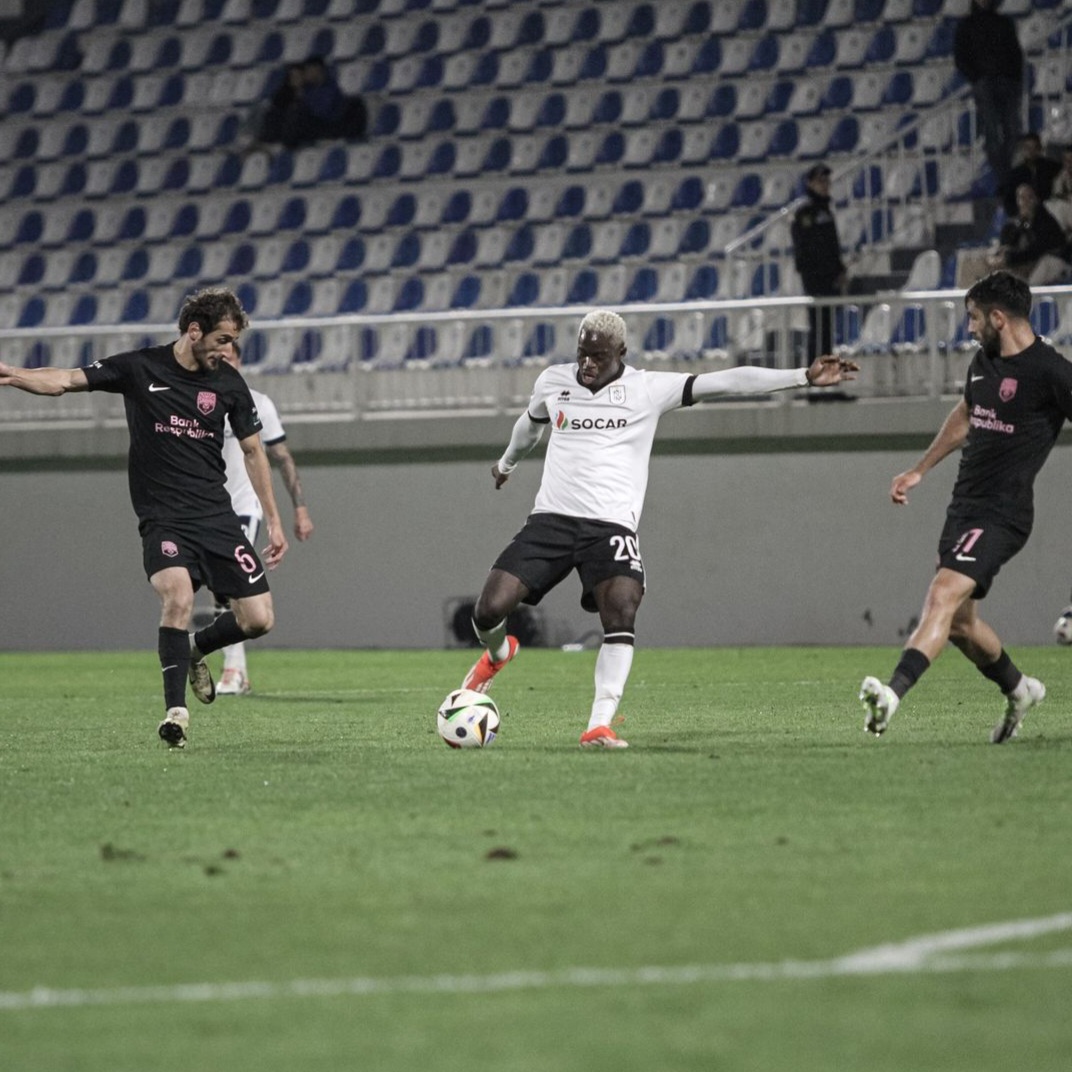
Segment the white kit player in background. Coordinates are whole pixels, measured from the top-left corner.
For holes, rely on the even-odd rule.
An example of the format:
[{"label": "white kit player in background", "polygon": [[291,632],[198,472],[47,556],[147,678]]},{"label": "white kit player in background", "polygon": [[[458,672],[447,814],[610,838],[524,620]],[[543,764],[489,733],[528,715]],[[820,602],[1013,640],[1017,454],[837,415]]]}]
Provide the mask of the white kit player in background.
[{"label": "white kit player in background", "polygon": [[[294,508],[294,533],[298,540],[304,542],[313,534],[314,526],[305,502],[296,464],[285,442],[286,434],[275,405],[265,393],[249,388],[262,425],[261,439],[269,460],[278,467]],[[226,490],[231,498],[233,508],[251,544],[255,546],[263,516],[262,509],[248,476],[241,449],[228,423],[225,428],[223,453],[226,469]],[[244,642],[223,647],[223,670],[215,693],[226,695],[243,695],[251,691]],[[239,346],[234,343],[232,356],[224,359],[235,368],[240,370],[241,356]],[[218,616],[227,607],[217,599],[215,607]]]},{"label": "white kit player in background", "polygon": [[535,447],[547,425],[551,430],[540,488],[526,524],[495,562],[474,608],[473,627],[485,651],[463,681],[463,687],[486,692],[496,674],[518,653],[518,639],[507,635],[507,617],[522,602],[536,604],[575,568],[581,578],[583,609],[598,613],[604,637],[595,666],[595,697],[581,746],[592,748],[623,748],[628,745],[611,728],[630,671],[635,639],[635,617],[646,585],[637,532],[647,486],[650,455],[659,418],[669,411],[715,396],[770,392],[794,388],[832,386],[853,377],[857,364],[830,356],[818,357],[809,367],[786,370],[744,367],[700,374],[639,370],[626,365],[626,326],[619,314],[597,309],[585,315],[579,330],[576,363],[550,366],[537,377],[528,407],[516,422],[507,449],[491,471],[497,490],[507,481],[520,459]]}]

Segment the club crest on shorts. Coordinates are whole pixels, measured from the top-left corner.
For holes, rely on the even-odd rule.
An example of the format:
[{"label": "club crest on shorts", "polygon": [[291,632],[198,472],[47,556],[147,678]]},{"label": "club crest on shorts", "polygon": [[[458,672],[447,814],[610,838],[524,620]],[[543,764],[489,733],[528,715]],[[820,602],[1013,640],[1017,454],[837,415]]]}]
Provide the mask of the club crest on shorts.
[{"label": "club crest on shorts", "polygon": [[999,386],[999,397],[1002,402],[1009,402],[1015,397],[1018,386],[1018,382],[1015,378],[1009,377],[1003,378]]},{"label": "club crest on shorts", "polygon": [[167,557],[173,558],[178,556],[179,552],[177,544],[169,539],[161,542],[161,552]]},{"label": "club crest on shorts", "polygon": [[206,416],[213,412],[216,406],[217,398],[216,393],[211,391],[199,391],[197,397],[197,407],[200,413]]}]

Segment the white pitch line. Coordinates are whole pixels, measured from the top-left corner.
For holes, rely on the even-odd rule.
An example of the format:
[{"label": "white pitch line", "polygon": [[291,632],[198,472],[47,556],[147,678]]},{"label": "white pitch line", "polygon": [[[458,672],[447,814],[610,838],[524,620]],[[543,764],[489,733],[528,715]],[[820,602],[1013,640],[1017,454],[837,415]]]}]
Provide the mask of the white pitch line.
[{"label": "white pitch line", "polygon": [[964,955],[963,951],[1072,930],[1072,912],[1038,919],[1014,921],[920,936],[895,944],[886,944],[829,960],[644,967],[632,969],[572,968],[555,971],[525,971],[480,975],[450,975],[294,980],[274,983],[261,981],[88,989],[54,989],[40,986],[24,992],[0,992],[0,1012],[32,1009],[174,1003],[220,1003],[247,1000],[389,995],[411,993],[493,993],[574,988],[677,985],[749,981],[810,980],[836,977],[918,973],[980,972],[1072,967],[1072,948],[1035,953],[1011,951]]}]

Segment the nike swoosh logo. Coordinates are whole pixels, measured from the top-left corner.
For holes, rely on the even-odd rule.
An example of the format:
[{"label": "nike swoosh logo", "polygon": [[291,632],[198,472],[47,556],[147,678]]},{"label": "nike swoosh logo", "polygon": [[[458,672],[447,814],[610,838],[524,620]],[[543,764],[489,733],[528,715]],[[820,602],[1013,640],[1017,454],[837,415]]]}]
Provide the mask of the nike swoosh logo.
[{"label": "nike swoosh logo", "polygon": [[957,561],[970,562],[976,561],[976,556],[968,556],[960,554],[955,555]]},{"label": "nike swoosh logo", "polygon": [[984,379],[984,376],[979,375],[981,376],[972,376],[971,378],[971,382],[975,382]]},{"label": "nike swoosh logo", "polygon": [[170,390],[170,387],[166,386],[161,386],[154,383],[151,383],[148,388],[150,392],[158,392]]},{"label": "nike swoosh logo", "polygon": [[248,584],[253,584],[254,583],[264,576],[264,572],[262,571],[255,575],[248,578]]}]

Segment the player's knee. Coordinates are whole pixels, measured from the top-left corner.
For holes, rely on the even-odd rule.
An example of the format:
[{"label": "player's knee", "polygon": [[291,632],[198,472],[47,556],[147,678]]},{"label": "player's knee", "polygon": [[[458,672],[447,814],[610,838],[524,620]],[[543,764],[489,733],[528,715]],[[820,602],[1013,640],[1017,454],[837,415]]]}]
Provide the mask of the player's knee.
[{"label": "player's knee", "polygon": [[505,601],[483,593],[478,599],[474,607],[472,618],[474,626],[481,630],[489,630],[493,628],[505,619],[512,608],[507,606]]},{"label": "player's knee", "polygon": [[236,614],[236,620],[246,637],[252,639],[262,636],[269,632],[274,626],[274,611],[272,605],[268,603],[250,607],[244,607],[241,614]]}]

